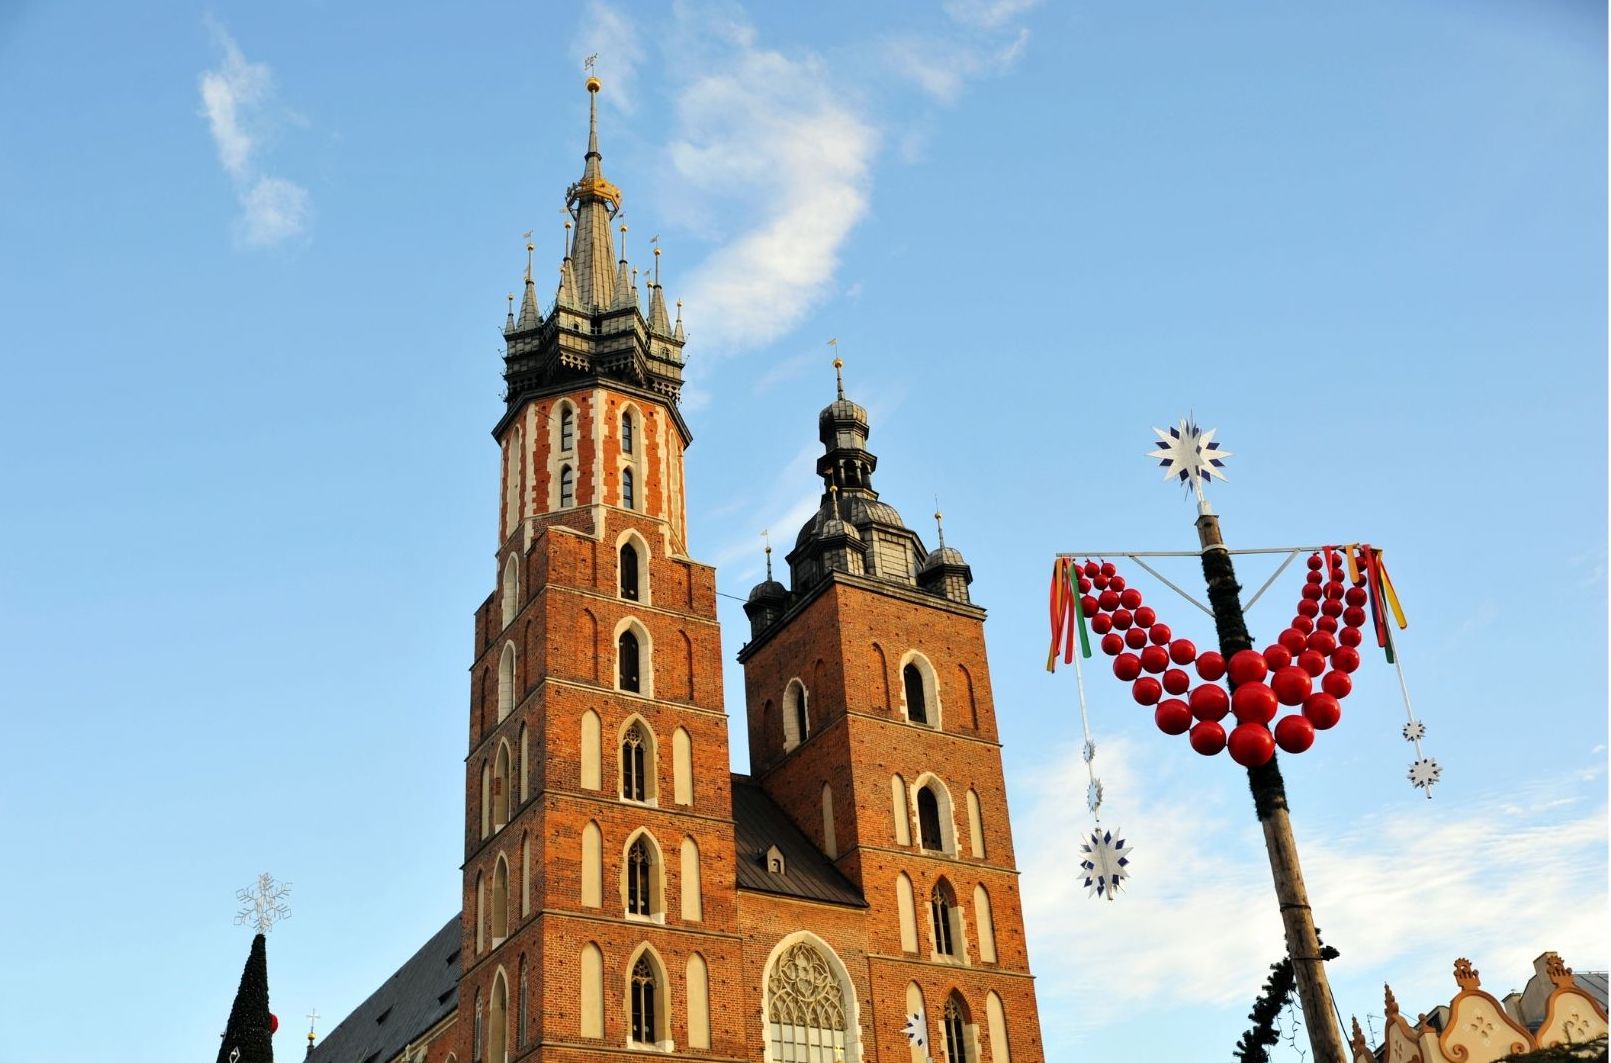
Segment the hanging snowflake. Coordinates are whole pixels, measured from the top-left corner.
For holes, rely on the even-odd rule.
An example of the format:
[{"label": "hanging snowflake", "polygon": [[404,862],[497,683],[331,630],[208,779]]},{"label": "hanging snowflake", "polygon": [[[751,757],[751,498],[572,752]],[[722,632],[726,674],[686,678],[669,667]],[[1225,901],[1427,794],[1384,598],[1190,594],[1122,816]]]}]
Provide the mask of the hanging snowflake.
[{"label": "hanging snowflake", "polygon": [[1089,841],[1082,844],[1082,852],[1087,855],[1080,865],[1085,873],[1085,883],[1091,896],[1105,896],[1110,900],[1114,899],[1122,880],[1128,877],[1128,854],[1133,850],[1126,846],[1122,838],[1115,839],[1113,832],[1099,829],[1093,829]]},{"label": "hanging snowflake", "polygon": [[1103,799],[1103,787],[1099,780],[1093,779],[1088,785],[1088,808],[1094,814],[1098,813]]},{"label": "hanging snowflake", "polygon": [[1408,773],[1409,779],[1415,787],[1426,790],[1430,798],[1431,786],[1440,780],[1441,768],[1433,758],[1423,758],[1412,763]]},{"label": "hanging snowflake", "polygon": [[926,1030],[926,1021],[923,1012],[909,1014],[907,1023],[902,1032],[906,1035],[909,1045],[922,1049],[927,1047]]},{"label": "hanging snowflake", "polygon": [[1425,737],[1426,733],[1426,728],[1423,722],[1417,720],[1406,724],[1403,729],[1403,736],[1407,741],[1416,742]]}]

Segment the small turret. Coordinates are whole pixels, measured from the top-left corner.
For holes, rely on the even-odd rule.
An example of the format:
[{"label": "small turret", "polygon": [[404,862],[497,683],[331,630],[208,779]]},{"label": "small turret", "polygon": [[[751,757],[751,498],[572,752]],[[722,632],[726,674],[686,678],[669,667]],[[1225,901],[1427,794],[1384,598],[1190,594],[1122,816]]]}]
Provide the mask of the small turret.
[{"label": "small turret", "polygon": [[946,545],[943,532],[942,514],[937,510],[934,515],[937,527],[938,547],[927,555],[919,571],[918,583],[921,588],[931,593],[962,603],[971,603],[968,588],[972,581],[971,570],[960,551],[953,547]]},{"label": "small turret", "polygon": [[786,609],[788,600],[788,590],[773,578],[770,541],[768,536],[765,552],[766,558],[766,578],[752,589],[743,607],[751,622],[752,638],[758,636],[780,617]]}]

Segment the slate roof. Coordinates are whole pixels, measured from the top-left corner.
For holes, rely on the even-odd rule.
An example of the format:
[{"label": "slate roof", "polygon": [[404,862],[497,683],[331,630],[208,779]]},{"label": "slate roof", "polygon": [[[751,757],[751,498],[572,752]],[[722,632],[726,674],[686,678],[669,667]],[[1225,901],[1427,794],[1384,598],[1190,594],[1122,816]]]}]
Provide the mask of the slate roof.
[{"label": "slate roof", "polygon": [[[735,774],[732,779],[732,797],[735,832],[737,885],[743,889],[865,908],[867,904],[863,897],[776,803],[748,777]],[[764,865],[766,850],[775,844],[785,858],[785,874],[772,874]]]},{"label": "slate roof", "polygon": [[380,987],[319,1042],[306,1057],[309,1063],[385,1063],[397,1057],[404,1048],[456,1009],[461,937],[461,915],[457,913]]}]

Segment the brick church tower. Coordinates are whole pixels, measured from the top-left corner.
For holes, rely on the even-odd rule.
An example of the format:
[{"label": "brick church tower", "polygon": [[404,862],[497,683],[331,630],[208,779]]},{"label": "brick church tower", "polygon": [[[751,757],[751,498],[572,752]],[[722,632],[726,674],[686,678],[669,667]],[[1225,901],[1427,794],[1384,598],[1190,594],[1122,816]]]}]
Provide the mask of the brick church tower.
[{"label": "brick church tower", "polygon": [[751,777],[730,773],[714,570],[689,556],[682,456],[692,437],[678,408],[684,339],[681,315],[670,316],[655,267],[644,277],[628,263],[619,189],[604,177],[597,128],[597,80],[589,77],[590,127],[582,177],[566,190],[567,241],[555,300],[544,314],[528,264],[522,299],[505,321],[506,409],[492,432],[502,451],[495,590],[477,611],[469,716],[461,912],[308,1053],[308,1063],[600,1063],[657,1054],[716,1063],[1044,1063],[1027,956],[982,625],[963,555],[941,542],[932,553],[873,488],[867,411],[840,393],[820,416],[822,503],[787,556],[789,587],[768,577],[745,603],[752,636],[743,648]]}]

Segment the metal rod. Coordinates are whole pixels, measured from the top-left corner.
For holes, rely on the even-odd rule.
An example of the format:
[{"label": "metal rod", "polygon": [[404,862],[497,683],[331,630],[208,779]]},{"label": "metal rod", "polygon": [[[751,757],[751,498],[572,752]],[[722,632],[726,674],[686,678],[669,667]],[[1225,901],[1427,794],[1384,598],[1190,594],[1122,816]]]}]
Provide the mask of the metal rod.
[{"label": "metal rod", "polygon": [[1194,605],[1212,617],[1213,610],[1144,562],[1138,555],[1128,554],[1122,555],[1134,561],[1146,571]]},{"label": "metal rod", "polygon": [[1244,612],[1251,609],[1256,602],[1298,555],[1302,551],[1294,549],[1252,597],[1242,604]]},{"label": "metal rod", "polygon": [[[1202,551],[1183,551],[1088,550],[1084,551],[1061,551],[1055,556],[1069,559],[1111,556],[1140,557],[1199,557]],[[1262,548],[1245,548],[1226,550],[1231,555],[1277,554],[1292,552],[1317,552],[1326,548],[1322,545],[1308,546],[1303,545]]]}]

